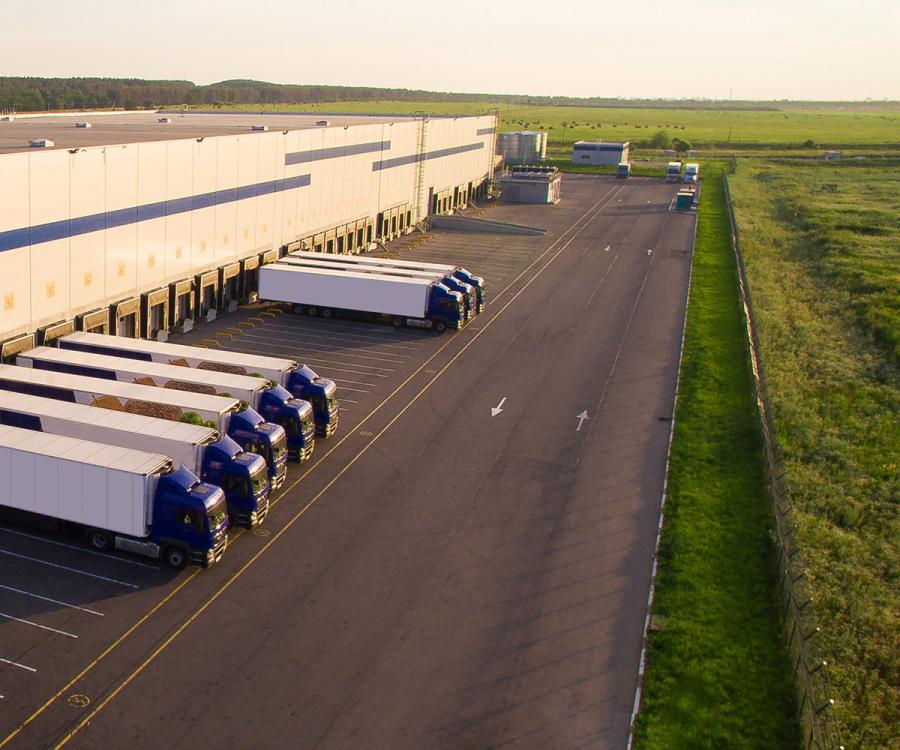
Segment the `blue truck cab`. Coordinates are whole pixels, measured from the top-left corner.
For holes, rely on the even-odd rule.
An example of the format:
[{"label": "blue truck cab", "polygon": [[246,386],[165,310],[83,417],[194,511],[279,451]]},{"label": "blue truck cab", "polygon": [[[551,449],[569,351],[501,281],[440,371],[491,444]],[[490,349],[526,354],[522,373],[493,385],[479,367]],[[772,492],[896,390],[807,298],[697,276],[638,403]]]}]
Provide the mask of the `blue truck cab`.
[{"label": "blue truck cab", "polygon": [[[201,481],[186,466],[182,465],[177,469],[159,478],[154,499],[152,514],[150,543],[158,545],[164,564],[175,569],[182,569],[190,562],[205,567],[220,560],[227,545],[227,532],[229,525],[225,494],[221,488]],[[129,549],[128,539],[119,544],[126,551],[139,551]],[[147,542],[134,540],[132,544],[143,545]]]},{"label": "blue truck cab", "polygon": [[478,302],[477,312],[480,314],[484,310],[486,299],[484,277],[477,276],[462,268],[454,270],[453,276],[461,281],[474,287],[475,288]]},{"label": "blue truck cab", "polygon": [[302,423],[304,414],[311,411],[311,406],[296,398],[287,389],[278,385],[274,385],[260,394],[257,409],[267,422],[273,422],[281,427],[287,436],[287,445],[292,457],[297,461],[301,461],[311,455],[315,442],[314,431],[295,429],[295,425]]},{"label": "blue truck cab", "polygon": [[447,275],[442,279],[441,283],[450,290],[458,292],[463,296],[465,320],[471,320],[480,312],[478,302],[477,293],[474,286],[466,282],[460,280],[452,275]]},{"label": "blue truck cab", "polygon": [[289,372],[286,385],[287,389],[294,398],[303,399],[311,404],[316,433],[321,436],[326,437],[333,435],[337,428],[339,419],[339,407],[336,384],[333,380],[319,377],[316,372],[306,365],[302,365],[296,369]]},{"label": "blue truck cab", "polygon": [[270,486],[266,464],[263,458],[257,454],[244,451],[238,443],[226,436],[206,447],[202,461],[202,474],[205,481],[218,486],[224,491],[229,516],[236,525],[252,528],[262,523],[268,511]]},{"label": "blue truck cab", "polygon": [[439,333],[449,328],[459,330],[463,325],[465,318],[465,306],[461,292],[451,290],[442,283],[435,283],[431,288],[426,315],[427,319],[431,321],[433,329]]},{"label": "blue truck cab", "polygon": [[277,489],[284,483],[286,475],[287,441],[284,427],[265,420],[258,412],[250,407],[230,417],[226,433],[242,449],[261,456],[267,465],[271,489]]}]

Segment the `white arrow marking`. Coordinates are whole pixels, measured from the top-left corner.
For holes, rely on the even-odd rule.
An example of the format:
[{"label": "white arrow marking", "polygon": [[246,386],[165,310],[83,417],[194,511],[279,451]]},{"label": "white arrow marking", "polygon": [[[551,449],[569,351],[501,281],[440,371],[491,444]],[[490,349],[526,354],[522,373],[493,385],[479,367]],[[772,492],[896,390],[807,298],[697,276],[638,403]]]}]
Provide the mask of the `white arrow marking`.
[{"label": "white arrow marking", "polygon": [[648,249],[647,252],[647,254],[648,256],[652,254],[652,249]]},{"label": "white arrow marking", "polygon": [[576,431],[580,431],[582,427],[583,422],[589,418],[586,410],[577,415],[578,423]]},{"label": "white arrow marking", "polygon": [[503,411],[502,407],[507,399],[506,397],[503,397],[496,407],[491,407],[491,417],[494,417],[498,414]]},{"label": "white arrow marking", "polygon": [[609,252],[611,248],[610,244],[609,246],[608,244],[604,249],[605,252]]}]

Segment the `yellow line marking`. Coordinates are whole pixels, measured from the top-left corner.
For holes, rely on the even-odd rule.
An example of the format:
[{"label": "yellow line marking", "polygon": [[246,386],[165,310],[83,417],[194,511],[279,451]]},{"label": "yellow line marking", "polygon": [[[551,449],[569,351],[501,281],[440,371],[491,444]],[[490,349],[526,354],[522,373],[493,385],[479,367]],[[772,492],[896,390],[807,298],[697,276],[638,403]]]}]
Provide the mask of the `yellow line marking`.
[{"label": "yellow line marking", "polygon": [[[153,662],[241,576],[336,484],[339,479],[407,412],[456,361],[544,271],[590,223],[591,219],[573,234],[553,255],[498,311],[418,392],[335,476],[309,501],[213,594],[166,639],[100,703],[54,746],[54,750],[58,750],[64,746]],[[387,398],[343,439],[346,440],[385,403]],[[301,481],[302,476],[282,491],[278,500]],[[449,341],[424,364],[429,362],[449,345]],[[553,245],[533,262],[530,267],[552,250]],[[410,378],[423,368],[419,367]],[[561,237],[554,245],[561,241]]]},{"label": "yellow line marking", "polygon": [[200,343],[206,346],[214,346],[219,347],[219,342],[214,339],[206,338],[202,339]]},{"label": "yellow line marking", "polygon": [[[41,706],[37,709],[0,743],[0,749],[6,746],[28,726],[49,708],[52,704],[103,660],[156,612],[160,609],[187,585],[202,569],[196,568],[189,574],[187,578],[145,614],[111,644],[104,651]],[[343,444],[347,440],[354,436],[358,429],[373,416],[402,389],[452,343],[456,339],[452,338],[442,346],[383,400],[364,418],[340,440],[336,443],[302,474],[294,481],[283,489],[279,496],[270,502],[270,507],[278,503],[288,492],[292,490],[315,468]],[[594,211],[600,203],[613,194],[612,189],[607,195],[600,199],[551,245],[535,259],[502,290],[496,295],[495,299],[506,292],[533,267],[537,264],[563,240],[565,236]],[[487,321],[480,331],[473,338],[445,367],[449,367],[455,360],[506,308],[543,270],[542,268],[535,277],[504,305],[491,320]],[[100,710],[115,696],[111,695],[108,699],[98,706],[84,722],[67,735],[58,747],[67,742]],[[348,463],[337,476],[290,521],[291,524],[304,513],[319,496],[331,486],[353,463]],[[287,527],[286,526],[266,543],[249,562],[234,575],[239,575],[247,567],[272,544],[276,541]],[[587,225],[580,227],[576,232],[545,266],[549,265]],[[229,538],[229,545],[243,534],[243,530],[239,529],[235,534],[233,539]],[[443,369],[438,371],[434,378],[425,386],[425,390],[443,373]],[[372,439],[370,446],[381,436],[381,432]],[[204,609],[213,602],[212,598],[204,605]],[[118,694],[124,686],[124,684],[114,693]],[[223,585],[228,586],[235,576]],[[260,315],[265,315],[268,311],[262,311]],[[175,640],[173,636],[167,643]],[[144,668],[148,661],[139,668]],[[409,403],[406,408],[410,407],[413,402]],[[199,610],[191,621],[199,614]],[[402,411],[395,419],[402,415]]]}]

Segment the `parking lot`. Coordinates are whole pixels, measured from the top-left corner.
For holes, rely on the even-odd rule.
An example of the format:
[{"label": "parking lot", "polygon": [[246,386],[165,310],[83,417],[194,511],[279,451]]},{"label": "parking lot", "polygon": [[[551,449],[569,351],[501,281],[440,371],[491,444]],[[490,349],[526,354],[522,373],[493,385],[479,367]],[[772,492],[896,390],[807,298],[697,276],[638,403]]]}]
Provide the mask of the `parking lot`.
[{"label": "parking lot", "polygon": [[[545,228],[546,236],[440,232],[408,235],[386,248],[390,255],[461,265],[487,279],[488,309],[458,333],[443,334],[335,319],[306,318],[266,303],[241,308],[172,341],[297,359],[338,383],[341,413],[338,435],[318,442],[311,461],[292,466],[262,530],[233,533],[223,562],[209,570],[174,574],[140,559],[89,552],[75,539],[2,524],[0,541],[0,747],[45,747],[64,740],[82,748],[128,740],[135,747],[157,747],[166,734],[148,723],[155,716],[179,717],[175,742],[216,741],[248,746],[261,722],[284,722],[283,740],[337,747],[491,745],[528,737],[545,743],[578,732],[604,739],[597,747],[616,746],[633,693],[667,437],[687,283],[694,216],[669,211],[675,187],[656,180],[567,177],[559,206],[499,206],[484,213],[493,219]],[[209,713],[208,696],[193,704],[197,684],[212,685],[226,706],[246,705],[255,718]],[[306,709],[303,717],[278,719],[274,713],[285,690]],[[220,662],[212,632],[229,644],[229,659]],[[579,716],[568,716],[563,694],[578,696]],[[534,712],[539,683],[550,697]],[[467,488],[442,493],[462,476]],[[447,676],[438,688],[428,680],[437,673]]]}]

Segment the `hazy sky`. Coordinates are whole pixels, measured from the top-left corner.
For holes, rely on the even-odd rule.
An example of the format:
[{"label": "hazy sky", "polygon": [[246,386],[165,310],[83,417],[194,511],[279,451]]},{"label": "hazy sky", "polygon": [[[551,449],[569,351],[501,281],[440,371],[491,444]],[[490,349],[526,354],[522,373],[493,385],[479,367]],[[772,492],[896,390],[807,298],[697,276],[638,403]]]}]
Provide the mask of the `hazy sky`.
[{"label": "hazy sky", "polygon": [[681,0],[630,0],[625,2],[553,0],[459,0],[438,5],[420,0],[218,0],[200,3],[192,0],[102,0],[34,3],[0,0],[0,75],[178,78],[207,83],[232,78],[250,78],[275,82],[363,85],[459,91],[597,96],[728,98],[732,89],[734,99],[900,99],[900,0]]}]

